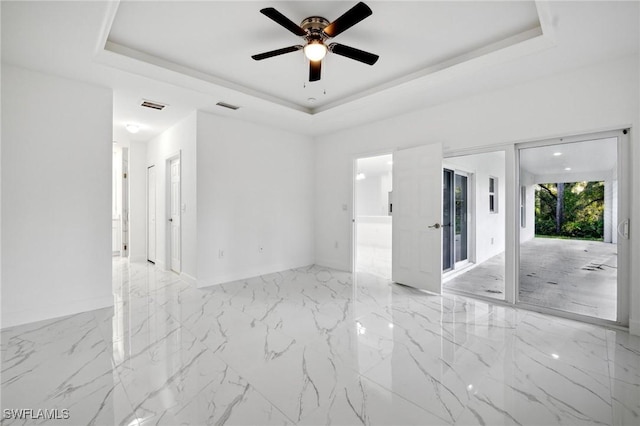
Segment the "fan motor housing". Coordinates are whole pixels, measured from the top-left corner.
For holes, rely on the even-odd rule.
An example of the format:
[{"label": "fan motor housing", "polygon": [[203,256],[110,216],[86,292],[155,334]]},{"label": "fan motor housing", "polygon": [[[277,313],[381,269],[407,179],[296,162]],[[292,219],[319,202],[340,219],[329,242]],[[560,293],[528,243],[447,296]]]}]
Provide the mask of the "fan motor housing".
[{"label": "fan motor housing", "polygon": [[312,16],[304,19],[300,25],[301,28],[308,32],[309,36],[309,39],[315,39],[322,40],[325,38],[322,32],[330,23],[326,18],[317,16]]}]

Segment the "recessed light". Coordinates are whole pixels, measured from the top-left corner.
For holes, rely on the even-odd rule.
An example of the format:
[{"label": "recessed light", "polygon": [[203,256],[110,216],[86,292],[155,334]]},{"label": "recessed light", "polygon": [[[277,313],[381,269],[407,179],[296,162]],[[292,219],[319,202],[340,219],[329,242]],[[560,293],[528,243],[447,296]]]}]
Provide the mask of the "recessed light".
[{"label": "recessed light", "polygon": [[569,171],[572,169],[569,167],[565,167],[564,171],[565,169],[565,171]]},{"label": "recessed light", "polygon": [[132,124],[127,124],[125,127],[127,131],[133,134],[135,134],[139,132],[140,128],[138,125]]},{"label": "recessed light", "polygon": [[310,97],[307,100],[309,101],[307,102],[314,103],[316,102],[316,98]]},{"label": "recessed light", "polygon": [[555,152],[554,151],[553,156],[561,156],[562,154],[562,152]]},{"label": "recessed light", "polygon": [[366,175],[363,173],[358,173],[356,176],[356,180],[362,180],[366,179]]}]

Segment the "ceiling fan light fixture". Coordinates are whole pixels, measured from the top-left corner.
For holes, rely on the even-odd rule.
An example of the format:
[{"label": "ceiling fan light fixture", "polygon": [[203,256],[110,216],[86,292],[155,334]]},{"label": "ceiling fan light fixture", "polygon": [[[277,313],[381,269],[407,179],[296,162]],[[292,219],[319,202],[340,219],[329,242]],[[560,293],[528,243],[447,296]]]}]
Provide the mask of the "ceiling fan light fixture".
[{"label": "ceiling fan light fixture", "polygon": [[304,53],[307,58],[311,61],[321,61],[326,55],[327,51],[327,47],[322,41],[318,40],[311,40],[304,48]]}]

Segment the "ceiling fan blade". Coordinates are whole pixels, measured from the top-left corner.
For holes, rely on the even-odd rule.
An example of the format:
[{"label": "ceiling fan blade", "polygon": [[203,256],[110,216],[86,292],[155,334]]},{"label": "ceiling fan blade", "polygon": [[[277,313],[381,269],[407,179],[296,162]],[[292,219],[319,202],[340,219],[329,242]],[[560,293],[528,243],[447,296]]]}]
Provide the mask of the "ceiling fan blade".
[{"label": "ceiling fan blade", "polygon": [[338,55],[342,56],[358,61],[362,62],[369,65],[374,65],[379,58],[379,56],[365,51],[348,46],[337,43],[331,43],[328,47],[330,51]]},{"label": "ceiling fan blade", "polygon": [[310,61],[309,77],[309,81],[311,82],[320,80],[321,76],[321,61]]},{"label": "ceiling fan blade", "polygon": [[252,55],[252,58],[257,61],[265,59],[284,54],[294,52],[303,48],[304,47],[300,45],[295,45],[297,46],[292,46],[274,50],[266,52],[260,54]]},{"label": "ceiling fan blade", "polygon": [[270,7],[259,10],[262,14],[268,17],[286,29],[298,36],[306,36],[307,32],[288,18],[274,8]]},{"label": "ceiling fan blade", "polygon": [[346,30],[373,14],[372,11],[367,5],[362,2],[360,2],[326,27],[322,32],[328,37],[335,37]]}]

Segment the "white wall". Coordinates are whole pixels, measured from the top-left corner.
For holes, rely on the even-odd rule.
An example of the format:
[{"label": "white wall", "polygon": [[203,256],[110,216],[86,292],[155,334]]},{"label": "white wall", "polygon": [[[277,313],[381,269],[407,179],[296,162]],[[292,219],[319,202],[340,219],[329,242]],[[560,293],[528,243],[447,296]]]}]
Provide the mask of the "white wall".
[{"label": "white wall", "polygon": [[[471,208],[470,220],[475,228],[475,235],[470,235],[471,250],[475,258],[475,262],[479,264],[492,257],[504,251],[505,245],[505,213],[506,209],[505,198],[505,151],[452,157],[443,159],[443,167],[466,172],[473,174],[472,184],[475,188],[475,194]],[[489,177],[497,178],[497,212],[493,213],[489,212]]]},{"label": "white wall", "polygon": [[[196,178],[196,112],[193,113],[147,143],[147,167],[154,165],[156,169],[156,263],[161,268],[169,269],[167,242],[169,221],[167,202],[168,198],[167,165],[167,160],[176,154],[181,153],[181,201],[184,208],[181,215],[182,253],[181,272],[189,279],[193,279],[196,275],[196,223],[197,219]],[[144,173],[145,190],[146,194],[146,167]],[[144,228],[146,233],[146,215],[144,221]],[[137,166],[138,174],[142,171]],[[145,213],[146,211],[146,195],[145,196]]]},{"label": "white wall", "polygon": [[[352,158],[370,153],[403,148],[441,141],[446,151],[550,138],[632,126],[638,127],[640,112],[638,104],[639,82],[638,55],[582,68],[569,72],[421,110],[320,137],[316,149],[317,166],[316,203],[316,259],[319,264],[350,270],[352,199]],[[632,223],[640,223],[640,152],[638,130],[631,133],[632,157],[635,166],[632,171]],[[631,328],[640,334],[640,262],[633,262],[631,273],[632,299]],[[631,259],[640,259],[640,235],[632,235]],[[342,210],[342,204],[347,204],[347,211]],[[337,249],[333,241],[340,241]]]},{"label": "white wall", "polygon": [[111,90],[9,66],[3,65],[2,82],[2,323],[4,327],[105,307],[113,304],[111,289],[111,223],[112,95]]},{"label": "white wall", "polygon": [[388,216],[388,205],[389,193],[392,189],[390,173],[371,175],[367,173],[365,179],[356,181],[357,189],[357,210],[358,216]]},{"label": "white wall", "polygon": [[146,149],[146,143],[138,142],[130,142],[129,147],[129,217],[130,221],[129,232],[129,259],[133,262],[141,262],[146,261],[146,193],[147,188],[146,181]]},{"label": "white wall", "polygon": [[197,128],[198,234],[198,285],[205,286],[306,265],[314,263],[314,204],[315,170],[313,142],[311,138],[245,122],[224,118],[203,112],[198,112]]}]

